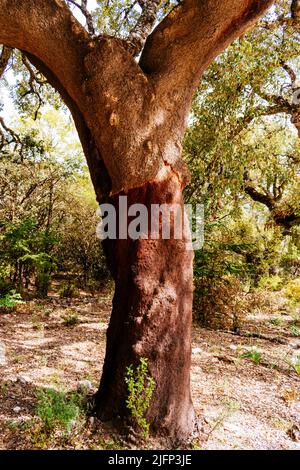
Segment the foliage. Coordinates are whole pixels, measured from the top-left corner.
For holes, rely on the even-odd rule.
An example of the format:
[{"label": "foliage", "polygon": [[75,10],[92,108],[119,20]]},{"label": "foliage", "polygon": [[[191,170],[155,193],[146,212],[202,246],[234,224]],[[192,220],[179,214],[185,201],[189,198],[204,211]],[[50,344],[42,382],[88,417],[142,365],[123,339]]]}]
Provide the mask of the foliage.
[{"label": "foliage", "polygon": [[135,369],[132,364],[126,368],[125,382],[128,390],[128,397],[126,401],[126,405],[137,425],[141,428],[143,437],[146,439],[149,435],[149,429],[150,425],[147,421],[145,415],[149,407],[150,403],[155,387],[155,382],[148,372],[148,363],[147,359],[142,357],[138,365]]},{"label": "foliage", "polygon": [[75,284],[74,284],[70,282],[63,282],[60,287],[59,293],[60,297],[70,298],[77,297],[78,297],[79,292],[78,289]]},{"label": "foliage", "polygon": [[[25,140],[21,148],[7,147],[1,151],[0,168],[2,177],[0,183],[0,293],[6,293],[9,289],[30,290],[33,285],[38,297],[46,297],[54,274],[59,271],[67,271],[76,274],[85,284],[95,281],[94,291],[101,281],[109,277],[100,243],[96,237],[96,228],[97,222],[95,197],[86,168],[82,163],[83,158],[78,149],[79,143],[73,144],[73,130],[63,117],[63,112],[57,112],[46,109],[43,117],[33,123],[29,118],[28,124],[20,124],[19,138]],[[29,126],[34,140],[29,141],[27,134]],[[58,146],[56,142],[58,136],[62,138]],[[60,152],[64,152],[64,159],[60,157]],[[67,139],[72,142],[67,146]],[[55,134],[52,127],[55,123]]]},{"label": "foliage", "polygon": [[[135,25],[140,15],[140,6],[135,2],[131,0],[112,0],[109,2],[104,2],[100,0],[97,0],[97,6],[92,13],[96,27],[96,30],[102,34],[117,35],[120,37],[125,37],[128,33]],[[160,7],[157,13],[157,20],[160,21],[165,15],[168,12],[178,3],[176,0],[170,0],[166,2],[161,2]]]},{"label": "foliage", "polygon": [[286,361],[289,366],[295,371],[297,375],[300,375],[300,355],[297,356],[291,359],[287,360]]},{"label": "foliage", "polygon": [[[284,281],[298,274],[300,257],[299,226],[285,227],[279,224],[285,214],[294,214],[296,220],[300,221],[299,190],[300,141],[296,118],[292,114],[291,106],[294,89],[287,66],[290,66],[298,75],[300,46],[298,34],[288,23],[280,23],[280,19],[289,15],[290,4],[285,0],[277,3],[274,9],[254,28],[230,46],[204,73],[204,77],[194,98],[189,126],[185,138],[183,152],[192,174],[191,184],[185,189],[185,201],[193,204],[201,203],[205,206],[204,247],[195,254],[194,270],[195,276],[195,290],[194,315],[197,320],[206,318],[206,324],[220,326],[219,315],[222,303],[226,307],[226,285],[223,280],[228,276],[235,276],[244,290],[252,290],[258,286],[269,291],[283,288]],[[247,185],[272,203],[268,206],[252,198],[246,190]],[[230,312],[234,311],[234,300],[228,300]],[[275,25],[270,28],[264,26],[267,21]],[[235,295],[228,292],[228,299]]]},{"label": "foliage", "polygon": [[22,299],[21,294],[16,292],[15,290],[11,290],[10,292],[6,294],[2,297],[0,297],[0,308],[11,309],[15,307],[16,305],[21,304],[23,303]]},{"label": "foliage", "polygon": [[[186,134],[184,149],[185,157],[192,171],[192,182],[186,191],[186,197],[189,201],[201,199],[207,206],[210,215],[215,216],[222,208],[226,210],[228,202],[253,204],[250,199],[246,201],[243,193],[246,172],[256,188],[266,194],[275,191],[274,198],[279,197],[279,192],[283,190],[285,203],[298,207],[297,189],[299,185],[297,174],[299,167],[299,141],[288,121],[290,117],[285,107],[281,115],[270,97],[278,96],[290,103],[293,92],[289,76],[282,63],[288,63],[297,67],[300,47],[297,32],[280,27],[269,30],[259,25],[247,34],[235,42],[207,69],[193,103],[191,125]],[[275,17],[287,14],[289,7],[288,1],[281,1],[275,13]]]},{"label": "foliage", "polygon": [[[205,204],[205,246],[195,253],[195,318],[209,325],[237,328],[245,309],[245,292],[258,286],[270,292],[281,287],[279,280],[297,276],[300,268],[300,229],[294,225],[285,232],[275,221],[274,214],[299,213],[299,176],[300,140],[291,111],[293,87],[287,65],[299,72],[300,37],[289,22],[275,22],[289,16],[290,1],[279,1],[260,23],[232,44],[204,73],[203,79],[194,98],[183,150],[184,157],[191,171],[192,180],[184,192],[186,202]],[[33,286],[38,296],[46,296],[56,274],[67,273],[75,282],[62,286],[61,296],[72,297],[76,292],[75,283],[88,287],[92,295],[109,276],[102,247],[95,235],[97,204],[74,126],[63,103],[41,74],[32,66],[37,80],[33,81],[25,55],[15,50],[8,66],[13,80],[4,77],[3,86],[11,96],[19,117],[7,116],[19,140],[1,148],[0,171],[0,293],[5,294],[13,289],[32,293]],[[91,15],[96,33],[124,36],[133,28],[140,13],[140,5],[129,0],[115,0],[108,2],[95,1],[91,9]],[[275,209],[253,200],[245,190],[247,180],[258,192],[274,200]],[[171,0],[160,4],[157,15],[158,21],[179,2]],[[297,286],[285,288],[292,305],[297,303]],[[80,11],[70,1],[68,7]],[[266,27],[266,22],[274,23],[274,27]]]},{"label": "foliage", "polygon": [[70,433],[76,422],[76,421],[80,414],[80,398],[78,394],[72,393],[68,395],[64,392],[51,389],[40,389],[37,393],[37,401],[36,412],[42,421],[45,429],[49,433],[57,427],[66,433]]},{"label": "foliage", "polygon": [[260,363],[262,359],[262,355],[261,352],[260,352],[254,348],[246,352],[241,355],[242,358],[249,359],[256,364],[258,364]]},{"label": "foliage", "polygon": [[273,275],[275,276],[263,276],[259,279],[258,286],[260,288],[273,291],[278,291],[283,287],[284,279],[277,275]]},{"label": "foliage", "polygon": [[232,276],[225,276],[219,279],[203,277],[194,280],[195,289],[194,296],[194,319],[203,326],[215,329],[226,329],[236,331],[241,327],[241,323],[244,316],[246,305],[246,299],[239,280]]},{"label": "foliage", "polygon": [[280,326],[282,323],[282,319],[280,317],[276,317],[274,318],[270,318],[269,321],[270,324],[276,326]]},{"label": "foliage", "polygon": [[79,323],[78,313],[72,311],[68,311],[63,317],[63,322],[64,326],[73,326]]},{"label": "foliage", "polygon": [[290,330],[292,335],[296,337],[299,337],[300,335],[300,328],[295,325],[291,324],[293,325],[290,325]]},{"label": "foliage", "polygon": [[300,279],[295,279],[297,280],[293,280],[288,283],[285,288],[285,292],[287,297],[296,303],[299,303],[300,301]]}]

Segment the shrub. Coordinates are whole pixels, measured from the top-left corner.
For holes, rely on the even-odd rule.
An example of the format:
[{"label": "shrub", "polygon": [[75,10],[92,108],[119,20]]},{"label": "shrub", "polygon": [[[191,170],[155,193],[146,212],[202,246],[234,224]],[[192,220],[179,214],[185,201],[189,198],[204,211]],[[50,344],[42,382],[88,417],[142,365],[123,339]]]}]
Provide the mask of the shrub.
[{"label": "shrub", "polygon": [[203,326],[215,329],[227,329],[235,331],[240,327],[242,319],[246,310],[246,298],[241,286],[240,281],[233,276],[225,276],[220,279],[206,277],[195,279],[194,305],[193,307],[195,320]]},{"label": "shrub", "polygon": [[297,375],[300,375],[300,355],[298,355],[290,360],[286,360],[287,364],[295,371]]},{"label": "shrub", "polygon": [[285,292],[287,297],[291,300],[296,303],[300,302],[300,279],[296,279],[296,280],[291,281],[286,285]]},{"label": "shrub", "polygon": [[134,370],[133,365],[128,366],[126,372],[125,380],[128,390],[128,397],[126,401],[126,406],[130,411],[132,417],[136,423],[142,430],[142,434],[144,438],[148,438],[150,425],[147,421],[145,415],[149,407],[150,401],[155,388],[155,381],[148,373],[148,363],[146,358],[141,358],[138,366]]},{"label": "shrub", "polygon": [[76,422],[76,421],[80,414],[80,397],[75,393],[68,395],[64,392],[51,389],[45,389],[47,390],[40,389],[37,393],[37,401],[36,412],[42,421],[44,427],[47,432],[51,432],[57,427],[66,432],[70,433]]},{"label": "shrub", "polygon": [[272,275],[274,276],[263,276],[259,279],[258,286],[259,288],[274,291],[279,291],[283,287],[283,283],[284,281],[281,277],[277,275]]},{"label": "shrub", "polygon": [[64,281],[61,286],[59,292],[60,297],[70,298],[77,297],[78,297],[79,293],[78,289],[75,285],[75,284],[69,282],[65,283]]},{"label": "shrub", "polygon": [[78,324],[79,322],[78,314],[71,309],[67,309],[66,312],[66,313],[63,317],[63,324],[66,326],[72,326]]},{"label": "shrub", "polygon": [[249,359],[256,364],[259,364],[261,361],[262,357],[261,352],[257,351],[256,349],[252,349],[252,350],[246,352],[241,355],[242,358]]},{"label": "shrub", "polygon": [[10,281],[9,276],[9,271],[8,267],[2,266],[0,264],[0,296],[2,296],[7,293],[14,288],[13,283]]},{"label": "shrub", "polygon": [[299,337],[300,335],[300,328],[293,324],[290,327],[291,334],[296,337]]},{"label": "shrub", "polygon": [[274,317],[276,318],[271,318],[268,320],[270,324],[276,326],[280,326],[282,323],[282,319],[279,317]]},{"label": "shrub", "polygon": [[18,305],[19,304],[23,304],[22,298],[21,295],[14,290],[11,290],[10,292],[6,294],[2,297],[0,297],[0,308],[8,309],[12,309]]},{"label": "shrub", "polygon": [[279,316],[282,311],[286,311],[288,307],[286,299],[282,296],[278,296],[276,292],[271,291],[263,290],[259,288],[255,288],[247,294],[247,306],[248,310],[255,314],[263,312],[271,315],[275,314]]}]

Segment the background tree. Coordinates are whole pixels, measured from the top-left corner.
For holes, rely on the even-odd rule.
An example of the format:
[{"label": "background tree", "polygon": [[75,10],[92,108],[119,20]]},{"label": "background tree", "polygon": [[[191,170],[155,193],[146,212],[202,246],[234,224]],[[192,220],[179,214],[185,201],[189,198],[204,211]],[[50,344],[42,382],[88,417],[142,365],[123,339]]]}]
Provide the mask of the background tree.
[{"label": "background tree", "polygon": [[[236,277],[243,283],[249,278],[252,286],[257,285],[261,276],[265,276],[283,269],[288,250],[294,253],[293,260],[289,257],[288,264],[295,269],[299,255],[297,248],[299,217],[299,139],[296,120],[298,106],[295,101],[297,94],[296,72],[299,68],[299,40],[298,21],[291,10],[295,10],[295,2],[277,2],[270,12],[249,32],[230,46],[205,72],[202,82],[194,98],[190,125],[187,131],[184,144],[184,154],[192,173],[192,181],[185,191],[185,199],[190,202],[202,202],[205,206],[205,246],[195,256],[195,283],[197,288],[195,302],[196,316],[200,316],[205,324],[216,323],[214,316],[216,309],[208,298],[222,297],[222,288],[224,304],[231,313],[235,311]],[[232,318],[226,318],[227,313],[224,317],[226,327],[233,327]],[[220,289],[216,295],[216,283]]]},{"label": "background tree", "polygon": [[[34,282],[38,296],[46,296],[51,283],[51,276],[61,271],[68,273],[72,282],[77,278],[81,286],[95,288],[99,282],[108,278],[100,242],[96,237],[95,227],[98,222],[96,211],[97,206],[89,177],[79,152],[77,157],[74,153],[76,146],[73,142],[69,143],[73,135],[72,127],[65,115],[64,111],[58,112],[44,107],[41,111],[43,117],[34,121],[28,115],[25,123],[14,121],[14,134],[18,138],[17,142],[11,142],[9,136],[5,136],[6,144],[2,143],[0,166],[1,175],[0,188],[0,263],[1,267],[0,282],[1,294],[5,293],[15,286],[21,292],[32,288]],[[64,144],[59,146],[56,142],[58,138],[64,139]],[[50,134],[55,122],[55,135]]]},{"label": "background tree", "polygon": [[293,17],[297,2],[276,2],[271,12],[254,29],[237,41],[206,71],[193,105],[193,125],[189,128],[185,141],[185,154],[194,176],[186,194],[188,200],[193,196],[209,202],[211,210],[219,204],[217,194],[222,195],[223,204],[225,188],[233,196],[245,192],[255,201],[265,204],[269,210],[271,219],[285,229],[287,234],[291,226],[299,223],[299,203],[296,195],[298,188],[297,176],[299,172],[299,148],[297,124],[298,109],[296,72],[299,67],[299,45],[298,19]]}]

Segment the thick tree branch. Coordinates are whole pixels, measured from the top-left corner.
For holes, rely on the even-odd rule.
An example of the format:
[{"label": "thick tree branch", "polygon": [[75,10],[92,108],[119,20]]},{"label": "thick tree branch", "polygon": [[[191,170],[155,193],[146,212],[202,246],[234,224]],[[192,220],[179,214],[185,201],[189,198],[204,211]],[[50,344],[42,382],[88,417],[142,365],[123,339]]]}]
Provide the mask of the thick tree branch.
[{"label": "thick tree branch", "polygon": [[[86,71],[83,62],[92,49],[90,36],[72,15],[69,9],[62,0],[0,0],[0,43],[17,48],[23,52],[33,65],[46,77],[49,82],[60,94],[72,113],[75,123],[91,173],[97,195],[103,195],[110,191],[110,180],[94,139],[83,115],[83,110],[87,109],[87,98],[83,88],[86,78]],[[6,139],[2,132],[0,139],[6,145]],[[103,182],[102,186],[98,188],[101,178]]]},{"label": "thick tree branch", "polygon": [[272,213],[271,214],[272,217],[276,225],[278,225],[284,228],[284,234],[286,235],[290,234],[290,230],[292,227],[300,225],[300,214],[294,211],[293,208],[288,207],[288,208],[278,209]]},{"label": "thick tree branch", "polygon": [[244,175],[244,191],[253,201],[258,202],[265,205],[269,209],[271,218],[275,224],[284,228],[284,234],[288,235],[291,228],[292,227],[300,224],[300,214],[293,208],[283,203],[279,204],[283,196],[284,184],[280,184],[277,188],[274,182],[273,194],[267,191],[263,192],[256,189],[253,183],[249,178],[247,170]]},{"label": "thick tree branch", "polygon": [[101,157],[95,141],[80,109],[57,78],[46,65],[34,56],[27,54],[27,56],[30,61],[47,79],[50,85],[57,90],[65,103],[68,107],[72,115],[90,171],[91,177],[99,203],[102,197],[105,198],[110,191],[111,187],[111,183],[109,175]]},{"label": "thick tree branch", "polygon": [[[154,179],[169,167],[185,186],[188,179],[188,172],[181,158],[181,143],[193,93],[197,86],[202,72],[211,60],[260,16],[273,0],[225,0],[222,5],[218,0],[184,0],[170,13],[147,39],[139,66],[124,47],[124,41],[103,35],[94,40],[72,15],[64,0],[0,0],[0,43],[20,49],[47,79],[61,94],[72,112],[88,161],[95,186],[99,180],[99,173],[106,168],[110,178],[105,178],[109,185],[111,179],[113,193],[140,186]],[[96,188],[98,196],[102,192]]]},{"label": "thick tree branch", "polygon": [[0,43],[22,50],[35,56],[48,67],[67,90],[74,100],[78,101],[82,96],[81,87],[83,79],[83,60],[88,49],[89,35],[80,24],[72,15],[69,9],[62,0],[0,0]]},{"label": "thick tree branch", "polygon": [[300,0],[292,0],[291,9],[291,16],[293,20],[293,21],[299,25],[300,23]]},{"label": "thick tree branch", "polygon": [[265,205],[271,212],[273,209],[275,204],[273,199],[270,195],[259,192],[253,185],[248,182],[248,183],[245,184],[244,188],[244,192],[251,197],[252,201],[259,202]]},{"label": "thick tree branch", "polygon": [[239,36],[261,16],[273,2],[273,0],[226,0],[222,2],[218,0],[183,0],[158,26],[148,38],[141,57],[140,64],[143,70],[150,74],[159,74],[167,79],[169,85],[168,89],[174,88],[175,84],[183,84],[193,90],[197,85],[203,71],[220,52],[235,39]]}]

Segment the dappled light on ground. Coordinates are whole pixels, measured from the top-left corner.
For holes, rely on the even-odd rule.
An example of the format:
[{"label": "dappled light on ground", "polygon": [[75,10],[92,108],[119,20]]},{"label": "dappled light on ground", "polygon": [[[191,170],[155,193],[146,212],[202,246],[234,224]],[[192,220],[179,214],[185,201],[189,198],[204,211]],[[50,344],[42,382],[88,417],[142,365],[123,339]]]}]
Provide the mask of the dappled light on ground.
[{"label": "dappled light on ground", "polygon": [[[194,325],[193,332],[191,377],[193,400],[200,419],[201,433],[194,447],[206,449],[300,449],[300,444],[289,431],[292,427],[299,424],[300,412],[300,376],[291,368],[289,360],[300,352],[300,339],[290,334],[289,325],[293,319],[286,314],[281,316],[279,321],[274,313],[252,311],[245,322],[247,329],[235,334],[230,332],[207,330]],[[0,420],[1,448],[39,448],[43,445],[33,437],[31,428],[36,426],[35,406],[36,390],[40,387],[74,392],[80,380],[88,380],[96,391],[105,353],[105,336],[111,305],[111,294],[104,292],[93,297],[82,297],[67,301],[54,296],[45,301],[29,302],[31,308],[0,316],[1,335],[0,340],[1,347]],[[53,448],[92,448],[93,444],[84,432],[81,437],[76,436],[63,443],[54,439],[52,443]],[[70,310],[76,319],[75,324],[66,326],[65,319]],[[278,298],[280,306],[280,293],[275,293]]]}]

